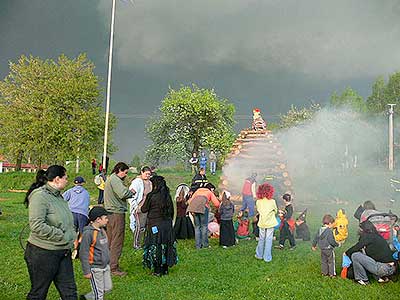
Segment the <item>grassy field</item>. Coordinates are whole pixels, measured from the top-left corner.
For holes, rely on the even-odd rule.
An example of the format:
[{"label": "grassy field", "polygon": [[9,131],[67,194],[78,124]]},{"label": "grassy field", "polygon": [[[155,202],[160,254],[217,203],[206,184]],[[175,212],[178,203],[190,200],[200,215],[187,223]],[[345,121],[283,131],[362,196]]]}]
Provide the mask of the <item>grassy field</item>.
[{"label": "grassy field", "polygon": [[[127,228],[125,244],[121,261],[122,268],[128,271],[129,275],[123,278],[113,278],[114,289],[107,299],[257,299],[384,299],[399,299],[400,282],[391,282],[383,285],[375,282],[366,287],[360,286],[349,280],[324,278],[320,274],[320,265],[319,252],[311,252],[309,242],[299,242],[296,251],[280,250],[273,250],[273,261],[269,264],[254,258],[256,240],[242,241],[237,246],[226,249],[219,248],[217,240],[211,239],[211,249],[194,250],[194,240],[178,242],[179,264],[171,269],[169,276],[159,278],[151,276],[149,270],[142,268],[142,252],[131,250],[132,238]],[[22,205],[24,193],[7,192],[7,186],[12,184],[14,189],[27,189],[33,177],[25,174],[22,181],[19,176],[4,173],[0,178],[0,205],[4,214],[0,217],[0,300],[23,300],[30,287],[29,279],[18,237],[22,228],[27,222],[27,209]],[[311,208],[307,217],[312,235],[317,230],[323,213],[335,214],[339,207],[329,203],[322,208]],[[192,176],[183,172],[165,170],[159,174],[165,176],[173,193],[174,187],[181,182],[188,182]],[[336,254],[336,267],[340,273],[341,253],[356,241],[356,223],[350,215],[351,230],[349,239],[342,248],[337,249]],[[75,277],[80,294],[88,292],[90,288],[88,280],[83,278],[79,261],[74,261]],[[98,195],[92,182],[91,176],[87,174],[88,188],[94,201]],[[52,285],[48,299],[58,299],[57,291]],[[211,182],[217,182],[217,177],[211,177]],[[354,205],[347,210],[353,212]]]}]

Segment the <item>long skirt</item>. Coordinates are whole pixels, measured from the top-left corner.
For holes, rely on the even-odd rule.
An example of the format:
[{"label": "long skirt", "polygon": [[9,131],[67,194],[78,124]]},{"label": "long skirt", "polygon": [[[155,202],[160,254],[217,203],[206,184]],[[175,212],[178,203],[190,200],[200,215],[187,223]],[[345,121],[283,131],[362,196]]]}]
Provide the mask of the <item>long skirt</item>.
[{"label": "long skirt", "polygon": [[192,223],[192,222],[188,216],[183,216],[185,217],[177,217],[176,220],[174,228],[175,234],[177,239],[193,239],[195,234],[194,231],[194,227]]},{"label": "long skirt", "polygon": [[156,271],[162,267],[171,267],[176,264],[177,264],[178,260],[175,236],[174,232],[172,228],[172,220],[165,220],[154,226],[148,226],[146,229],[143,258],[143,266]]},{"label": "long skirt", "polygon": [[235,245],[235,233],[232,220],[221,220],[220,227],[220,240],[219,244],[222,246],[231,246]]}]

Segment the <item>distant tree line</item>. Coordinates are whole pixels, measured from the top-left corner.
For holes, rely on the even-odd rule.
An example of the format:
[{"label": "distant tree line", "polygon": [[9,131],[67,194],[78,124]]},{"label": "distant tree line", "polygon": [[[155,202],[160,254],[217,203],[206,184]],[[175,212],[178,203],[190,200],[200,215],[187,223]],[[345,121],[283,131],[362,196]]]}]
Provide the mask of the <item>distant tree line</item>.
[{"label": "distant tree line", "polygon": [[[330,105],[337,108],[341,107],[345,107],[364,114],[381,114],[387,112],[389,103],[396,104],[395,109],[396,113],[400,112],[400,71],[390,75],[388,80],[386,83],[383,77],[378,77],[372,86],[372,94],[366,99],[365,99],[349,86],[340,94],[334,91],[330,98]],[[281,128],[288,128],[296,126],[310,119],[321,109],[321,105],[316,103],[311,103],[309,107],[298,108],[294,106],[285,114],[281,116],[279,126]]]}]

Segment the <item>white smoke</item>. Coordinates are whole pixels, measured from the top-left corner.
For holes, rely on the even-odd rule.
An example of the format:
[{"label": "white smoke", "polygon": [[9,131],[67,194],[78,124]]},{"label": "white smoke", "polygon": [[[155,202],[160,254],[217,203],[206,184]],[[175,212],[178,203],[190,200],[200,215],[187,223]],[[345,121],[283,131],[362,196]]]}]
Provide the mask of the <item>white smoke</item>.
[{"label": "white smoke", "polygon": [[[285,130],[281,130],[258,141],[243,144],[240,154],[234,156],[223,169],[226,182],[232,192],[240,194],[244,179],[253,172],[257,172],[257,182],[261,184],[269,173],[275,175],[275,179],[271,182],[276,188],[275,198],[279,200],[284,192],[289,191],[293,193],[298,207],[323,207],[330,204],[346,208],[348,205],[352,209],[357,205],[367,200],[373,201],[378,207],[385,208],[389,206],[389,201],[392,190],[389,183],[389,179],[393,174],[387,173],[387,163],[388,135],[387,116],[370,117],[348,110],[341,110],[326,108],[318,112],[312,120],[302,125]],[[281,184],[289,179],[290,185]]]}]

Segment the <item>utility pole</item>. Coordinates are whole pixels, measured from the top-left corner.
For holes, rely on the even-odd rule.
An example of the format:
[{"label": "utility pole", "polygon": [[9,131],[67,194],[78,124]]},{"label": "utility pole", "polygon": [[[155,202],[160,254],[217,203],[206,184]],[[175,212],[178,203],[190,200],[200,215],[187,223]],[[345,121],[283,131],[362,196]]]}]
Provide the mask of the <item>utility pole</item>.
[{"label": "utility pole", "polygon": [[393,171],[394,167],[394,128],[393,124],[394,106],[397,104],[387,104],[389,107],[389,152],[388,163],[388,167],[390,171]]},{"label": "utility pole", "polygon": [[109,56],[108,65],[108,77],[107,84],[106,107],[105,121],[104,138],[103,158],[102,162],[103,168],[109,167],[107,165],[107,148],[108,138],[109,116],[110,104],[111,84],[112,66],[113,46],[114,32],[115,16],[116,4],[116,0],[112,0],[112,5],[111,24],[110,33]]}]

